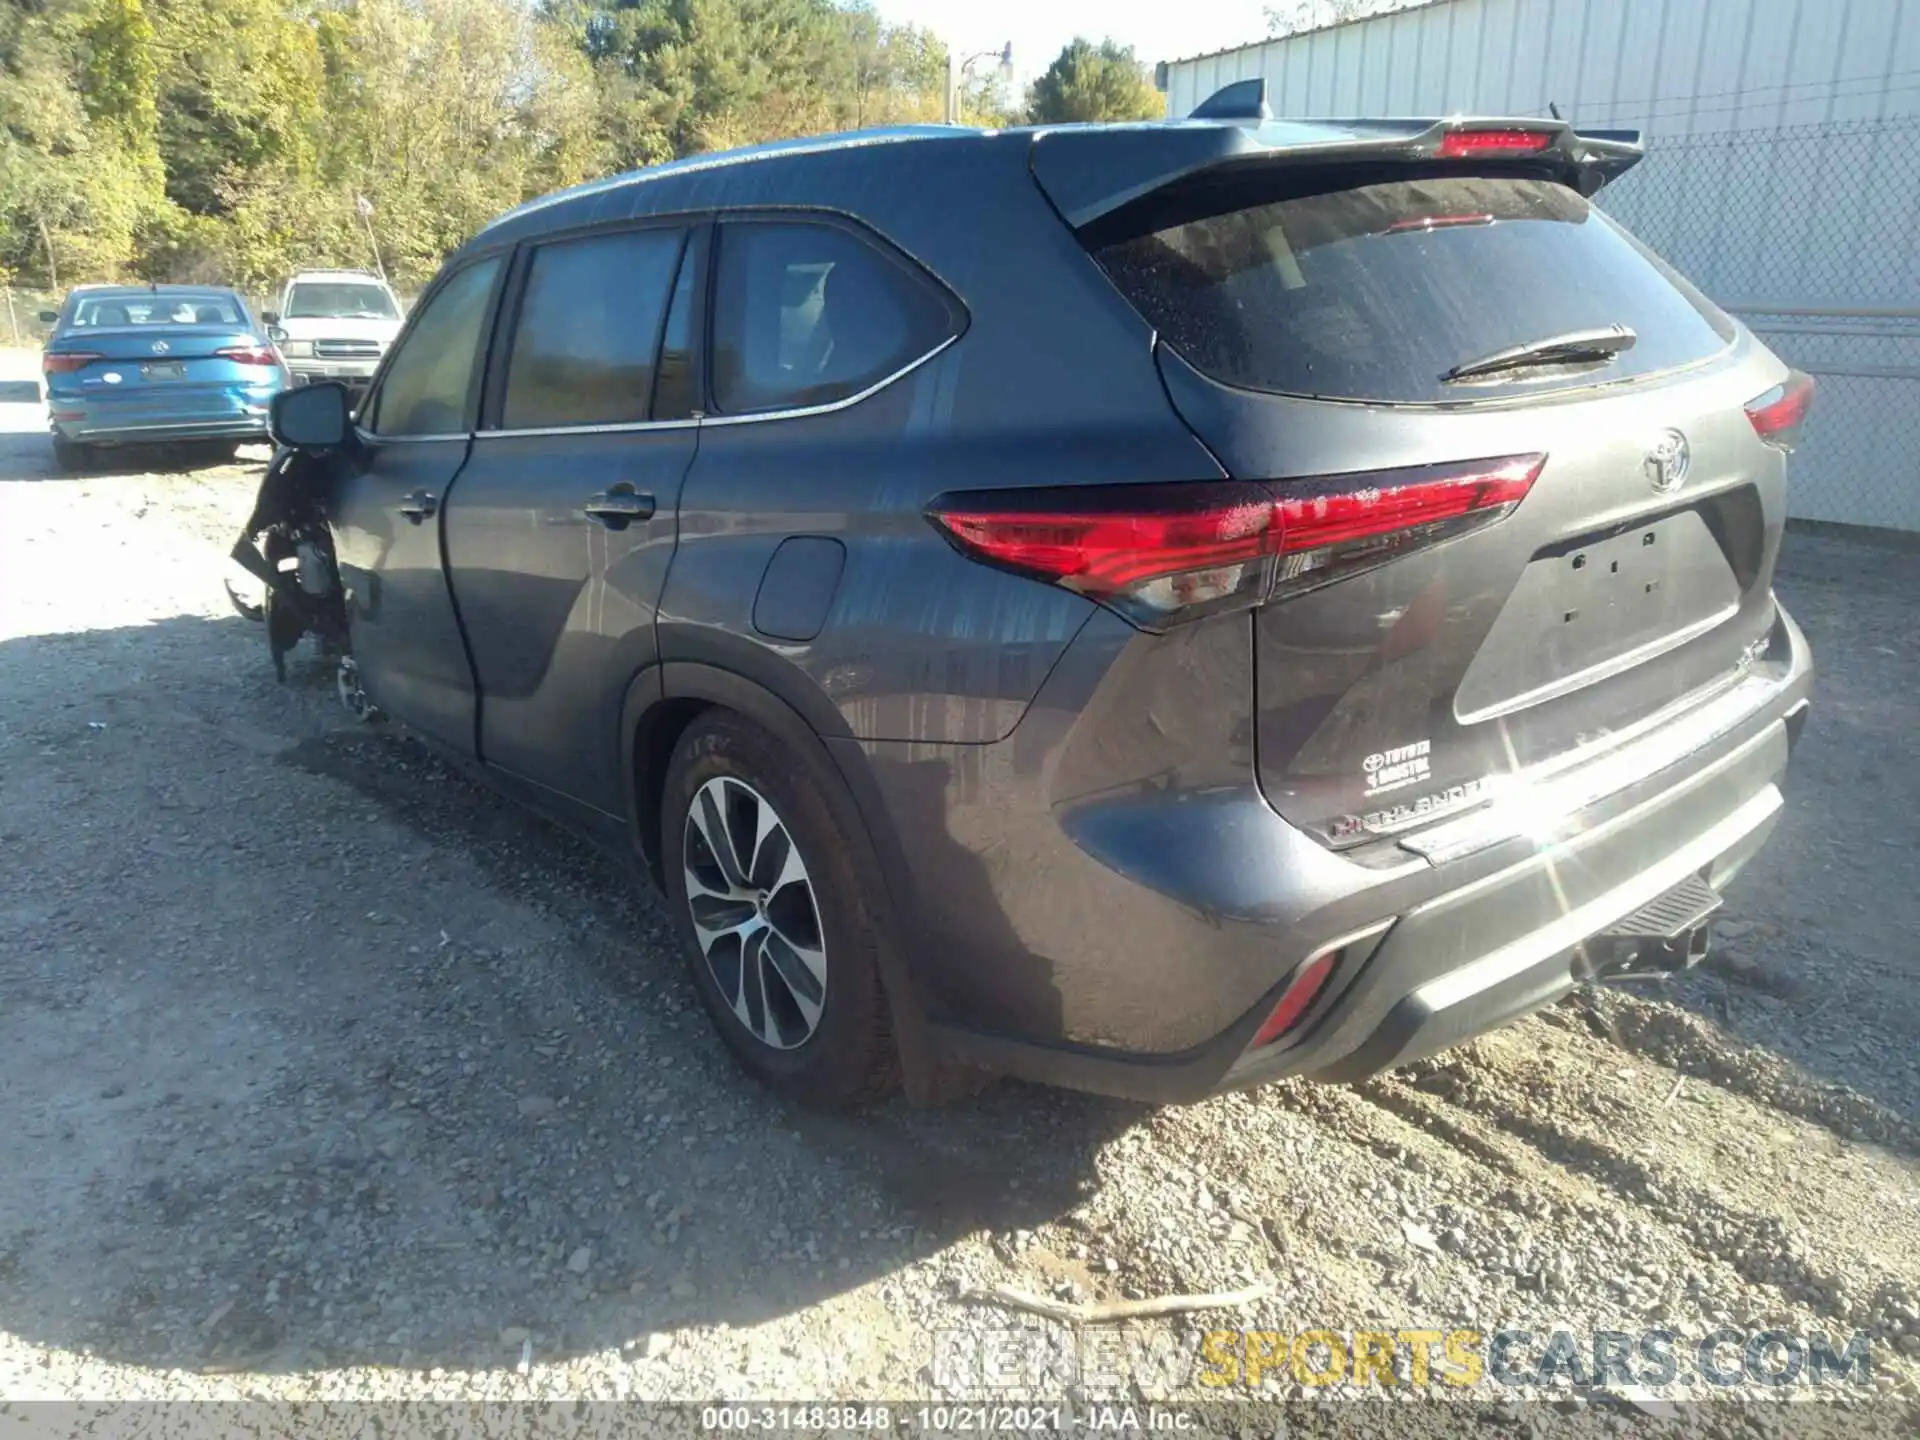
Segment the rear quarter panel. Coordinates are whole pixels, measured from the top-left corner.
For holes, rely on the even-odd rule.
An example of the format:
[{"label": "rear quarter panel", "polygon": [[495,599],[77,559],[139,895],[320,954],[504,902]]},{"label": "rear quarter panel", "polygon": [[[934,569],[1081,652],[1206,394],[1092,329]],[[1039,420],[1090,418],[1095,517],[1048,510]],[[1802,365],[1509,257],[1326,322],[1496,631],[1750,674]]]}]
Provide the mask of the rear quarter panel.
[{"label": "rear quarter panel", "polygon": [[[626,203],[657,211],[805,206],[854,217],[923,266],[958,298],[968,314],[963,335],[935,357],[863,402],[830,414],[702,425],[699,452],[682,495],[680,540],[660,612],[663,659],[710,659],[714,635],[744,636],[833,705],[848,736],[880,740],[983,744],[1009,735],[1062,651],[1094,608],[1074,594],[962,560],[923,517],[926,504],[945,490],[1217,477],[1219,469],[1171,410],[1153,364],[1151,331],[1124,305],[1042,197],[1026,168],[1027,137],[905,142],[665,179],[638,189]],[[759,634],[753,626],[753,603],[774,552],[793,535],[833,537],[845,545],[846,563],[818,636],[801,644]],[[608,195],[578,202],[606,209]]]}]

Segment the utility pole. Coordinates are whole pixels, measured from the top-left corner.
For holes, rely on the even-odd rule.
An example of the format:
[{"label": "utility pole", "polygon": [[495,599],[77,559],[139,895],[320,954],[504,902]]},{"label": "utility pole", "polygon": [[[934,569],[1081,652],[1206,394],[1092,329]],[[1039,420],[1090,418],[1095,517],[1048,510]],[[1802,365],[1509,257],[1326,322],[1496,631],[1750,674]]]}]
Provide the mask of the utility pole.
[{"label": "utility pole", "polygon": [[371,201],[363,195],[356,196],[355,208],[366,229],[377,272],[384,283],[387,279],[371,222],[374,207]]},{"label": "utility pole", "polygon": [[1012,75],[1013,49],[1010,40],[1000,50],[981,52],[970,56],[956,65],[952,50],[948,51],[946,63],[946,89],[945,120],[950,126],[959,123],[959,96],[970,69],[979,60],[991,58],[997,60],[1002,77],[1007,78]]}]

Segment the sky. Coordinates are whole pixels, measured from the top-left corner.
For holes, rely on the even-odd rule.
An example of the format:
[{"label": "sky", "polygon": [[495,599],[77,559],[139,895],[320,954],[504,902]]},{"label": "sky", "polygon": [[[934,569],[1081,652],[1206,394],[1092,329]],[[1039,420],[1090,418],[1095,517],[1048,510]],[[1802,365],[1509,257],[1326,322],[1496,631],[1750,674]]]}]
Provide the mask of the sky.
[{"label": "sky", "polygon": [[1076,34],[1097,41],[1108,36],[1131,46],[1145,63],[1181,58],[1260,40],[1267,35],[1263,0],[875,0],[877,10],[889,20],[923,26],[938,34],[962,57],[1013,42],[1016,75],[1024,82],[1039,74]]}]

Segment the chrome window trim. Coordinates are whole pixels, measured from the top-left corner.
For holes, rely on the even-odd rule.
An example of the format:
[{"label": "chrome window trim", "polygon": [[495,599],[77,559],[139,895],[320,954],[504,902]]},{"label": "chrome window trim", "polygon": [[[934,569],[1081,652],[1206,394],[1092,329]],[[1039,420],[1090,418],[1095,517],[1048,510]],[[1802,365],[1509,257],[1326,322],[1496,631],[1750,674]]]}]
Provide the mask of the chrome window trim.
[{"label": "chrome window trim", "polygon": [[640,432],[697,427],[709,427],[805,418],[838,412],[863,402],[936,358],[961,338],[959,333],[952,333],[931,349],[863,389],[842,399],[817,405],[737,414],[706,415],[676,420],[575,425],[521,429],[483,429],[473,432],[476,439],[528,436],[548,436]]},{"label": "chrome window trim", "polygon": [[377,446],[398,443],[419,443],[471,439],[471,432],[451,432],[411,435],[376,435],[355,423],[354,428],[356,435],[363,444]]},{"label": "chrome window trim", "polygon": [[696,428],[701,422],[698,417],[664,421],[615,422],[506,429],[481,429],[474,432],[474,439],[494,439],[595,434],[612,434],[689,429]]}]

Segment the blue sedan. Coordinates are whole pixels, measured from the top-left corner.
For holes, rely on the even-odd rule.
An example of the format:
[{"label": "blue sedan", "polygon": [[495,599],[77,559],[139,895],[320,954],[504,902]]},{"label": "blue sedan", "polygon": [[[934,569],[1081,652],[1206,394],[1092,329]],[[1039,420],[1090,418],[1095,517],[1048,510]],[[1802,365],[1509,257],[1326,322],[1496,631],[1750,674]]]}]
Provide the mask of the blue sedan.
[{"label": "blue sedan", "polygon": [[42,366],[56,465],[65,471],[85,468],[99,446],[145,443],[213,442],[229,456],[240,441],[265,440],[269,403],[289,382],[284,362],[239,295],[231,289],[176,285],[84,286],[70,292],[60,310],[43,315],[54,327],[43,354]]}]

